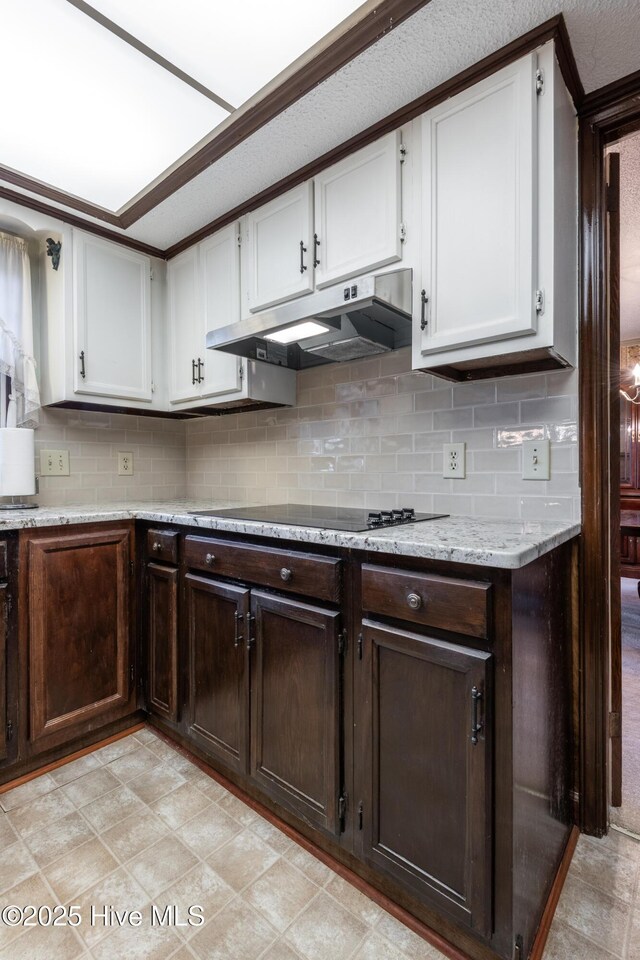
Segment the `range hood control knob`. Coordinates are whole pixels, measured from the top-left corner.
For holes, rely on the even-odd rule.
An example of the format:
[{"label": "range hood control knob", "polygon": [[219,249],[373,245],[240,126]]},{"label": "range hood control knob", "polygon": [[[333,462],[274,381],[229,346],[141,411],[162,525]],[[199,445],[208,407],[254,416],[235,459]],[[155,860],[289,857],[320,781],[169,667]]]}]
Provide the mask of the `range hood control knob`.
[{"label": "range hood control knob", "polygon": [[358,290],[357,285],[352,285],[351,288],[351,299],[356,299],[358,294]]},{"label": "range hood control knob", "polygon": [[343,297],[346,302],[350,299],[350,289],[349,287],[345,287],[343,291]]}]

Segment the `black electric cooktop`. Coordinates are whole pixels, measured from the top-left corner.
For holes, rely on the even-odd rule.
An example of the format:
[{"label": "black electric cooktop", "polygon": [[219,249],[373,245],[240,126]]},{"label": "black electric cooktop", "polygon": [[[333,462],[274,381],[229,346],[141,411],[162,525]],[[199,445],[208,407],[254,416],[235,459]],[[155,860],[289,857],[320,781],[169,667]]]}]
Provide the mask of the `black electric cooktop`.
[{"label": "black electric cooktop", "polygon": [[215,510],[191,511],[192,515],[217,517],[298,526],[316,527],[353,532],[361,532],[445,517],[447,514],[416,513],[413,508],[407,507],[395,510],[370,510],[324,506],[316,506],[300,504],[282,504]]}]

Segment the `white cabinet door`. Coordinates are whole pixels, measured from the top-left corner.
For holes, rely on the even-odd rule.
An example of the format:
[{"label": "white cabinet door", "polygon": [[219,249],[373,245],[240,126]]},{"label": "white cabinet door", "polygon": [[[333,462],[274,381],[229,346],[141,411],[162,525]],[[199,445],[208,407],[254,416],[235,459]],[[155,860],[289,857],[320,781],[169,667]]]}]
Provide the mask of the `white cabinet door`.
[{"label": "white cabinet door", "polygon": [[313,213],[312,182],[306,182],[247,215],[246,220],[246,233],[243,239],[243,275],[246,279],[248,308],[254,312],[312,291],[314,281],[313,258],[314,252],[312,231]]},{"label": "white cabinet door", "polygon": [[187,400],[192,400],[200,396],[200,384],[198,376],[197,360],[198,356],[203,360],[204,346],[200,344],[202,329],[202,311],[198,288],[199,280],[198,247],[193,247],[168,262],[167,277],[169,308],[168,324],[169,328],[170,403],[175,403]]},{"label": "white cabinet door", "polygon": [[152,398],[150,298],[150,259],[123,246],[75,231],[74,236],[74,273],[75,365],[74,391],[78,393],[149,402]]},{"label": "white cabinet door", "polygon": [[200,261],[200,281],[201,285],[204,323],[198,345],[198,356],[204,360],[204,379],[201,396],[213,396],[241,390],[240,361],[238,357],[216,350],[207,350],[205,346],[207,332],[240,320],[240,260],[238,242],[238,224],[232,224],[199,245]]},{"label": "white cabinet door", "polygon": [[401,132],[396,130],[315,176],[315,235],[316,285],[320,287],[373,270],[402,258],[401,220]]},{"label": "white cabinet door", "polygon": [[536,275],[535,205],[536,201],[536,56],[532,53],[430,111],[422,117],[423,183],[423,283],[428,302],[423,308],[422,354],[428,354],[453,348],[536,333],[537,319],[534,284]]}]

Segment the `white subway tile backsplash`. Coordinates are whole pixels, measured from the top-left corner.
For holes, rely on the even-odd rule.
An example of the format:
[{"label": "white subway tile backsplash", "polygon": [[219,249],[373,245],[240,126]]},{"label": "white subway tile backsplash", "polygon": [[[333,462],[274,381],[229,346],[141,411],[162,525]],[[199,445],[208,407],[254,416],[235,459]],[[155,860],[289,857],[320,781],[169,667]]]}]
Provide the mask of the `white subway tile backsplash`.
[{"label": "white subway tile backsplash", "polygon": [[[298,406],[182,421],[83,411],[45,410],[36,437],[37,461],[42,447],[70,450],[71,476],[41,478],[38,501],[46,505],[80,502],[190,497],[272,502],[296,501],[316,504],[392,508],[410,504],[420,510],[494,517],[579,518],[576,373],[569,371],[453,385],[421,372],[411,371],[409,349],[366,360],[317,368],[298,374]],[[545,437],[552,441],[551,480],[540,483],[521,480],[521,442]],[[442,478],[442,445],[451,441],[467,443],[467,476],[463,481]],[[117,477],[117,450],[133,451],[135,471],[132,477]]]}]

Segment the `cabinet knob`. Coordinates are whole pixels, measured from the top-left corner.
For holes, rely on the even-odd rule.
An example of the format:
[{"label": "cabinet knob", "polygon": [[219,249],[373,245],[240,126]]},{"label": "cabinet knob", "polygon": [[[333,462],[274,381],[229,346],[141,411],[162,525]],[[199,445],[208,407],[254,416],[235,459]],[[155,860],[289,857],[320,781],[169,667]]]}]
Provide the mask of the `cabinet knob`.
[{"label": "cabinet knob", "polygon": [[289,582],[292,577],[292,572],[290,569],[283,567],[280,572],[281,579],[285,582]]},{"label": "cabinet knob", "polygon": [[407,595],[407,601],[410,608],[414,610],[418,610],[422,605],[422,598],[417,594],[412,592]]},{"label": "cabinet knob", "polygon": [[215,557],[212,553],[207,553],[205,556],[205,563],[208,565],[212,565],[215,561]]},{"label": "cabinet knob", "polygon": [[161,543],[159,542],[154,542],[152,546],[152,548],[153,552],[157,552],[161,551],[162,547]]}]

